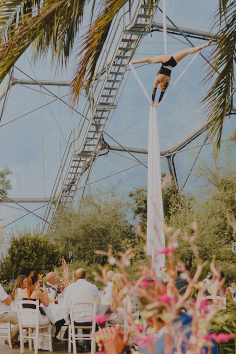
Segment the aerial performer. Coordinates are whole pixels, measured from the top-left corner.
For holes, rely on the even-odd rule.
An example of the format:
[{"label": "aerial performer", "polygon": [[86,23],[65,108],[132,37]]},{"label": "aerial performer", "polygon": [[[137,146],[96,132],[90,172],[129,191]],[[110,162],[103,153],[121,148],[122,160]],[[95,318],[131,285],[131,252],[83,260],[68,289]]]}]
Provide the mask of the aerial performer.
[{"label": "aerial performer", "polygon": [[[155,107],[158,106],[161,101],[168,86],[170,81],[171,73],[172,68],[176,66],[178,62],[186,56],[197,52],[211,44],[212,40],[210,40],[199,47],[194,47],[181,51],[171,55],[167,54],[157,56],[152,58],[146,57],[139,59],[132,59],[131,63],[134,64],[139,63],[143,63],[147,62],[156,64],[157,63],[162,63],[161,67],[155,78],[153,86],[152,100],[151,105]],[[154,102],[158,85],[161,92],[158,103],[154,105]]]}]

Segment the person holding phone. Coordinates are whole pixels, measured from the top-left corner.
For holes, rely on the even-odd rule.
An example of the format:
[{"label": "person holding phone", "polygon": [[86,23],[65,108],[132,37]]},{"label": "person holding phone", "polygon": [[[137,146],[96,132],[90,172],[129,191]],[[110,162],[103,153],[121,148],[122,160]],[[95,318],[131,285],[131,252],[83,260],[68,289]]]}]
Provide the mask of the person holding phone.
[{"label": "person holding phone", "polygon": [[[27,288],[22,290],[22,300],[30,300],[34,301],[39,300],[40,305],[42,303],[45,307],[49,306],[50,302],[45,284],[40,288],[39,280],[37,271],[33,270],[30,274],[28,278],[28,284]],[[39,331],[39,338],[38,349],[49,350],[49,338],[43,334],[48,329],[42,328]],[[44,325],[50,323],[49,319],[46,316],[44,312],[42,307],[40,306],[39,325]],[[33,324],[31,318],[26,318],[22,320],[23,325],[27,325],[29,326]],[[24,304],[22,308],[36,308],[36,305],[30,304]]]}]

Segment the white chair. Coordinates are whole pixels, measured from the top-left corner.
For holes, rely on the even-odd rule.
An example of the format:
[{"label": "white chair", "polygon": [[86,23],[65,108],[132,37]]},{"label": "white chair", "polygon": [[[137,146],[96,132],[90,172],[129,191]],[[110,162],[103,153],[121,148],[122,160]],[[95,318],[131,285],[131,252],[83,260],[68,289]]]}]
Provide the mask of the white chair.
[{"label": "white chair", "polygon": [[[76,340],[81,339],[86,339],[91,341],[91,354],[94,354],[95,350],[95,338],[94,336],[96,327],[96,323],[95,319],[97,312],[97,304],[93,302],[95,301],[93,300],[79,300],[81,301],[71,302],[70,305],[70,322],[71,322],[68,327],[68,352],[71,353],[71,345],[73,342],[73,354],[77,354],[76,345]],[[75,319],[74,318],[74,314],[77,312],[81,312],[81,305],[85,305],[86,304],[91,304],[91,309],[86,308],[86,312],[88,315],[84,318],[80,318],[80,321],[86,320],[86,322],[88,321],[88,317],[93,318],[91,326],[75,326],[74,323]],[[77,335],[74,331],[79,329],[81,330],[86,329],[90,329],[90,334],[83,334],[83,331],[81,336],[77,331]]]},{"label": "white chair", "polygon": [[5,322],[0,322],[0,337],[2,337],[7,338],[9,345],[10,348],[12,348],[11,337],[11,323],[9,322],[3,323]]},{"label": "white chair", "polygon": [[[34,301],[30,300],[23,300],[18,302],[17,307],[18,320],[19,324],[20,341],[20,345],[21,353],[24,353],[24,339],[28,339],[29,343],[29,349],[32,350],[32,339],[35,339],[34,345],[35,349],[35,354],[39,353],[38,352],[39,329],[43,328],[47,328],[48,332],[42,334],[49,337],[49,348],[51,352],[53,351],[52,344],[52,332],[51,334],[52,327],[50,323],[42,325],[39,324],[39,318],[40,314],[39,309],[39,300]],[[23,305],[30,305],[32,308],[23,308]],[[32,329],[34,329],[36,333],[32,333]],[[29,330],[25,332],[24,329]]]}]

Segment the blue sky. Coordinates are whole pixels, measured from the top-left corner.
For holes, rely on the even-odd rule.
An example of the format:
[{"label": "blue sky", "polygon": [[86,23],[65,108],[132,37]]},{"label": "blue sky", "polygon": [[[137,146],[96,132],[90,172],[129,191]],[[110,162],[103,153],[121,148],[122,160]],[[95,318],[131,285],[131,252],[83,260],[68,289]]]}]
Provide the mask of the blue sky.
[{"label": "blue sky", "polygon": [[[60,163],[60,157],[64,151],[65,145],[72,128],[78,124],[80,116],[72,111],[64,104],[58,101],[39,110],[0,128],[0,167],[8,166],[14,172],[11,176],[12,189],[8,197],[16,198],[49,197]],[[165,150],[170,148],[181,140],[204,122],[203,107],[199,104],[209,86],[202,86],[201,82],[204,77],[205,61],[199,56],[181,80],[168,97],[157,110],[160,144],[161,150]],[[118,96],[120,97],[118,106],[105,130],[123,146],[139,148],[147,148],[148,121],[149,105],[132,73],[127,72]],[[211,17],[218,5],[218,0],[177,0],[166,0],[167,15],[179,26],[209,32],[212,28],[213,22]],[[51,97],[18,85],[14,85],[11,90],[1,125],[49,101]],[[55,72],[54,68],[50,66],[50,58],[33,63],[30,50],[18,60],[16,66],[34,79],[70,80],[76,61],[76,50],[72,55],[68,68]],[[92,185],[90,189],[111,187],[119,184],[120,193],[127,193],[135,187],[147,185],[147,170],[142,165]],[[136,164],[135,162],[111,152],[106,156],[99,157],[90,178],[91,182]],[[163,34],[155,32],[146,36],[143,40],[136,53],[135,58],[158,55],[164,53]],[[175,160],[180,185],[182,185],[194,160],[198,148],[177,154]],[[151,96],[153,81],[160,65],[149,65],[137,69],[139,76]],[[23,215],[23,211],[0,205],[1,218],[4,225]],[[4,229],[7,234],[16,228],[35,227],[40,220],[34,216],[30,215]],[[167,41],[169,54],[188,48],[186,44],[168,36]],[[191,60],[190,56],[182,60],[174,70],[172,74],[172,84]],[[227,139],[234,128],[234,116],[230,120],[226,117],[223,135],[223,139]],[[202,149],[201,158],[208,163],[212,163],[212,144]],[[63,87],[59,88],[50,86],[48,89],[61,96],[69,92],[69,88]],[[186,186],[186,190],[194,191],[196,184],[191,176]],[[16,68],[13,73],[16,78],[27,78]],[[78,105],[78,111],[82,112],[85,100],[82,96]],[[189,147],[201,144],[204,137],[200,136]],[[168,172],[166,159],[162,159],[162,171]],[[23,204],[30,210],[37,208],[40,204]],[[155,22],[162,22],[162,17],[159,11],[155,17]],[[191,39],[195,45],[200,45],[203,41]],[[143,161],[147,160],[147,156],[137,155],[139,159]],[[105,136],[105,140],[111,145],[116,144]],[[45,209],[40,209],[37,214],[43,216]],[[210,48],[204,49],[204,55],[208,55]],[[0,88],[6,85],[5,79]],[[65,97],[65,101],[69,102],[69,97]],[[183,37],[176,37],[185,42]],[[17,207],[11,203],[7,205]],[[37,90],[37,86],[32,87]]]}]

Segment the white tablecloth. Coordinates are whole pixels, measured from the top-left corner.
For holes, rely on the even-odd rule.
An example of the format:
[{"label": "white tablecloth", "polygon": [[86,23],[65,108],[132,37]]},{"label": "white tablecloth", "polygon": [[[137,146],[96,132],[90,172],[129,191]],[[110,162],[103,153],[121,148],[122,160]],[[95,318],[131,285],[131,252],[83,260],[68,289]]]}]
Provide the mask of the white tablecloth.
[{"label": "white tablecloth", "polygon": [[[62,301],[58,304],[51,304],[47,307],[45,307],[42,305],[44,311],[49,320],[54,324],[58,321],[64,319],[63,303]],[[103,298],[101,298],[102,305],[101,314],[102,315],[104,315],[108,309],[109,307],[109,303],[106,302],[108,301],[103,301]]]},{"label": "white tablecloth", "polygon": [[49,320],[54,324],[58,321],[64,319],[63,305],[61,304],[51,304],[47,307],[42,306],[45,313]]}]

